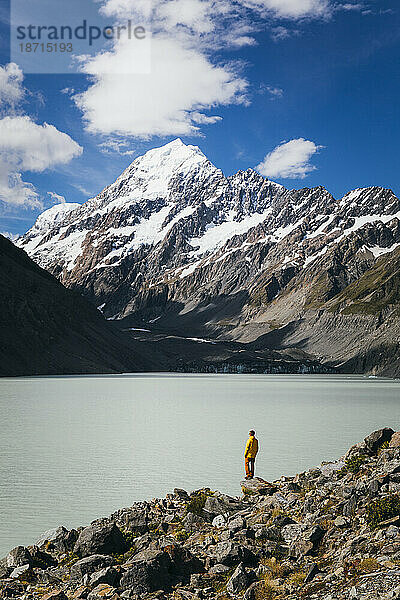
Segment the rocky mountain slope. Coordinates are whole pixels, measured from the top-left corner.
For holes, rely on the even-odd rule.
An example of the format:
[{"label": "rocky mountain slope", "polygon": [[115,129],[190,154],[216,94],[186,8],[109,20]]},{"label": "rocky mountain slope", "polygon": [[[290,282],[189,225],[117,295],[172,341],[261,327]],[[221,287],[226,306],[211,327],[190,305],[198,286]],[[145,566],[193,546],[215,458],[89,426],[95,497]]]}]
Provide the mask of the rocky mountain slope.
[{"label": "rocky mountain slope", "polygon": [[85,527],[69,530],[61,526],[43,534],[34,546],[14,548],[0,563],[0,597],[28,600],[121,600],[126,599],[165,600],[298,600],[302,598],[316,600],[397,600],[400,595],[400,434],[387,427],[374,432],[352,448],[338,461],[328,462],[292,477],[282,477],[271,484],[259,477],[241,482],[242,496],[234,497],[205,488],[190,493],[178,488],[162,499],[135,503]]},{"label": "rocky mountain slope", "polygon": [[0,376],[56,374],[104,373],[145,370],[151,369],[153,365],[152,359],[142,349],[138,350],[138,344],[130,340],[125,341],[92,305],[75,292],[66,289],[50,274],[36,265],[23,251],[17,248],[6,238],[0,235],[0,302],[2,309],[0,313]]},{"label": "rocky mountain slope", "polygon": [[198,339],[190,339],[167,335],[154,335],[119,327],[117,322],[107,322],[100,312],[76,292],[67,289],[49,273],[39,267],[21,250],[17,248],[8,240],[0,235],[0,275],[2,283],[0,298],[2,309],[0,316],[0,376],[104,373],[150,371],[171,371],[273,373],[323,373],[332,371],[304,351],[275,351],[251,349],[245,344]]},{"label": "rocky mountain slope", "polygon": [[[135,160],[114,183],[83,205],[58,205],[41,215],[35,225],[18,243],[39,264],[58,277],[66,286],[80,291],[102,310],[108,319],[122,320],[124,325],[183,335],[255,343],[257,347],[278,350],[296,347],[333,366],[346,370],[398,375],[398,296],[396,292],[396,268],[400,242],[400,200],[389,190],[377,187],[353,190],[338,201],[322,187],[290,191],[262,177],[251,169],[228,178],[209,161],[199,149],[176,140]],[[386,290],[377,302],[382,284]]]}]

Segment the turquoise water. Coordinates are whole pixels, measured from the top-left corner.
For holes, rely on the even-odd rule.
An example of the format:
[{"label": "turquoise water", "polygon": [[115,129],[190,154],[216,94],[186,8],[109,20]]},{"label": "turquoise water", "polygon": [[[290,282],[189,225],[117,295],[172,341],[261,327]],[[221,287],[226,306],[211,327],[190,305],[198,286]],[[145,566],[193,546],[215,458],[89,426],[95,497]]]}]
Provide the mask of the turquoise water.
[{"label": "turquoise water", "polygon": [[399,430],[400,382],[350,376],[172,375],[142,375],[0,379],[0,557],[17,544],[32,544],[43,531],[60,524],[70,527],[86,524],[134,501],[163,496],[177,486],[190,490],[205,486],[236,495],[240,493],[239,482],[242,476],[242,455],[249,428],[255,428],[261,447],[255,470],[268,480],[292,474],[343,454],[349,446],[377,428],[387,425]]}]

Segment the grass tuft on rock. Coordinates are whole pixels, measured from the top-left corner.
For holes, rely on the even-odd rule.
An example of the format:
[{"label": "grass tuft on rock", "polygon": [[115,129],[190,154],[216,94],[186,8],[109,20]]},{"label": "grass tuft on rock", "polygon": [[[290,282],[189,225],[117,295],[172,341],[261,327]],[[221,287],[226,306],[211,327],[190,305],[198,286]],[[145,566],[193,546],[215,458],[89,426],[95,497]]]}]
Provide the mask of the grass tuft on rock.
[{"label": "grass tuft on rock", "polygon": [[377,528],[384,521],[400,516],[400,496],[396,493],[395,495],[379,498],[373,501],[367,506],[366,515],[366,521],[371,528]]}]

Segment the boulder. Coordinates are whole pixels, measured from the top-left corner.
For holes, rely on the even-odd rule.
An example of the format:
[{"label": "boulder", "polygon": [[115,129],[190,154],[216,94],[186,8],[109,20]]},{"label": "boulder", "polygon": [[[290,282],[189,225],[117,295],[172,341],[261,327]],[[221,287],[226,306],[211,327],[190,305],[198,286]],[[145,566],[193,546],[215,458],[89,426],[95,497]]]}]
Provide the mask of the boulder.
[{"label": "boulder", "polygon": [[33,560],[32,562],[32,557],[28,549],[23,546],[17,546],[9,552],[5,558],[6,566],[14,568],[28,564],[32,567]]},{"label": "boulder", "polygon": [[68,600],[68,598],[65,593],[61,590],[59,589],[55,589],[48,593],[43,596],[42,595],[42,600]]},{"label": "boulder", "polygon": [[12,567],[8,567],[6,557],[0,560],[0,579],[6,578],[8,576],[12,569]]},{"label": "boulder", "polygon": [[229,512],[229,506],[221,499],[217,497],[211,496],[207,498],[204,506],[204,510],[214,516],[223,515]]},{"label": "boulder", "polygon": [[300,537],[302,529],[301,525],[297,524],[289,524],[282,527],[281,532],[281,536],[284,541],[289,544]]},{"label": "boulder", "polygon": [[192,513],[188,513],[184,518],[182,521],[183,526],[187,532],[191,533],[195,531],[200,528],[204,524],[205,520],[202,516]]},{"label": "boulder", "polygon": [[91,591],[87,597],[87,600],[115,600],[119,597],[116,594],[116,589],[110,585],[104,584],[100,584]]},{"label": "boulder", "polygon": [[350,523],[350,521],[346,518],[342,516],[338,516],[334,521],[334,523],[335,527],[342,528],[344,528],[349,527]]},{"label": "boulder", "polygon": [[51,529],[43,533],[35,544],[39,547],[45,546],[46,551],[50,552],[54,551],[58,553],[63,553],[71,551],[78,537],[77,531],[73,529],[69,530],[62,526]]},{"label": "boulder", "polygon": [[251,566],[257,563],[255,554],[246,547],[231,541],[223,541],[216,544],[212,551],[218,564],[219,563],[230,567],[238,565],[241,561],[245,565]]},{"label": "boulder", "polygon": [[230,570],[228,566],[221,564],[217,563],[208,570],[208,573],[212,574],[217,575],[223,574]]},{"label": "boulder", "polygon": [[112,515],[111,516],[111,520],[115,522],[120,527],[129,531],[142,535],[149,531],[148,510],[143,506],[134,506],[130,508],[121,509]]},{"label": "boulder", "polygon": [[243,480],[240,483],[243,494],[254,495],[272,495],[277,491],[277,487],[271,483],[259,477],[254,477],[253,479]]},{"label": "boulder", "polygon": [[146,560],[137,560],[126,565],[120,581],[120,588],[123,590],[129,590],[136,595],[149,593],[161,589],[165,590],[170,588],[173,583],[170,571],[172,567],[170,558],[168,554],[164,552],[155,552],[153,557]]},{"label": "boulder", "polygon": [[350,518],[353,516],[357,506],[357,498],[353,493],[347,501],[343,506],[343,516]]},{"label": "boulder", "polygon": [[91,575],[96,572],[107,567],[114,565],[116,561],[113,557],[98,554],[83,558],[75,563],[71,566],[70,575],[71,579],[82,580],[85,575]]},{"label": "boulder", "polygon": [[120,576],[119,572],[113,567],[107,567],[93,573],[90,577],[89,583],[91,587],[95,587],[101,584],[107,584],[111,586],[117,587],[119,582]]},{"label": "boulder", "polygon": [[10,579],[18,579],[22,581],[31,581],[35,579],[35,576],[33,571],[30,565],[29,564],[25,564],[20,566],[13,569],[9,576]]},{"label": "boulder", "polygon": [[312,542],[301,539],[296,539],[290,546],[289,551],[289,555],[291,558],[298,559],[308,555],[312,553],[314,546]]},{"label": "boulder", "polygon": [[31,557],[32,561],[31,563],[33,567],[36,567],[44,570],[45,569],[56,566],[58,564],[56,559],[50,554],[39,549],[35,544],[34,546],[29,546],[28,550],[29,550]]},{"label": "boulder", "polygon": [[389,447],[395,448],[399,448],[400,446],[400,432],[395,432],[392,437],[389,444]]},{"label": "boulder", "polygon": [[241,517],[237,517],[228,522],[228,529],[233,532],[237,532],[245,528],[246,524],[243,518]]},{"label": "boulder", "polygon": [[96,521],[89,526],[83,529],[78,538],[74,546],[74,552],[80,556],[85,557],[95,554],[101,554],[105,555],[116,554],[123,554],[128,549],[128,545],[122,533],[115,523],[108,521]]},{"label": "boulder", "polygon": [[257,524],[250,527],[254,532],[255,539],[260,540],[268,540],[276,542],[280,540],[280,528],[272,526],[270,527],[261,524],[257,525]]},{"label": "boulder", "polygon": [[214,518],[212,522],[212,526],[216,528],[221,528],[225,526],[226,522],[224,515],[220,514]]},{"label": "boulder", "polygon": [[176,498],[183,501],[189,501],[189,494],[183,489],[179,488],[175,488],[173,493]]},{"label": "boulder", "polygon": [[314,578],[317,575],[321,572],[317,564],[312,564],[307,573],[306,577],[304,581],[305,584],[310,583]]},{"label": "boulder", "polygon": [[368,454],[373,455],[377,454],[378,451],[382,444],[386,442],[390,442],[393,435],[395,433],[393,429],[389,428],[384,428],[373,432],[368,436],[364,440],[365,448]]},{"label": "boulder", "polygon": [[243,596],[243,600],[255,600],[258,596],[257,592],[258,588],[262,586],[262,582],[261,581],[257,581],[253,583],[249,586],[249,587],[245,592]]},{"label": "boulder", "polygon": [[177,544],[166,546],[161,550],[147,550],[132,558],[129,562],[124,565],[124,571],[120,583],[121,590],[129,590],[136,594],[144,594],[156,591],[160,589],[169,590],[175,585],[179,583],[187,583],[193,573],[199,573],[204,571],[203,564],[186,549]]},{"label": "boulder", "polygon": [[247,572],[242,563],[240,563],[235,570],[231,577],[228,581],[226,587],[227,591],[234,595],[242,593],[247,590],[250,584],[254,582],[255,577],[254,573],[251,574]]}]

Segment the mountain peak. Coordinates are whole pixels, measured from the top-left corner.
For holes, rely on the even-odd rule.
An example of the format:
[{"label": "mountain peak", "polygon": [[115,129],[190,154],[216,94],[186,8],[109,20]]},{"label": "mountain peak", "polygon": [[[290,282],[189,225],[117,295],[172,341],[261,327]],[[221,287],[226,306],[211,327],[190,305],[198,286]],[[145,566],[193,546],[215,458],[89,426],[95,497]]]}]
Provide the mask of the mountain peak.
[{"label": "mountain peak", "polygon": [[194,156],[198,157],[205,161],[207,158],[198,146],[188,145],[183,142],[180,138],[176,138],[176,139],[160,147],[152,149],[147,152],[142,156],[136,159],[132,164],[134,164],[147,156],[152,159],[156,159],[159,157],[170,157],[173,161],[175,158],[178,162]]}]

